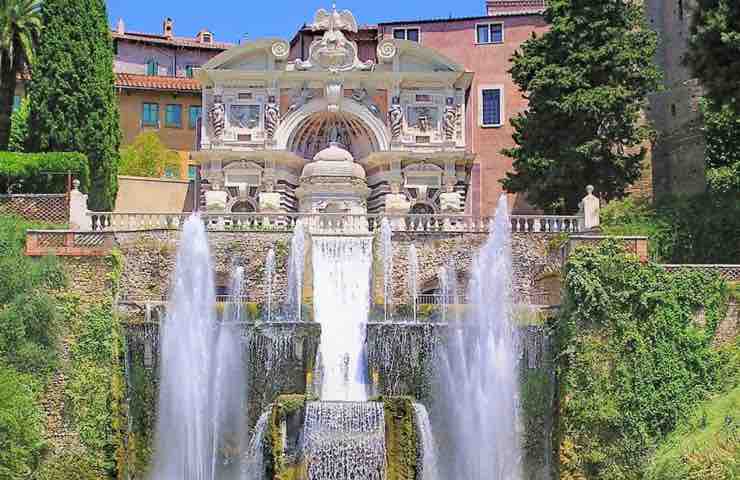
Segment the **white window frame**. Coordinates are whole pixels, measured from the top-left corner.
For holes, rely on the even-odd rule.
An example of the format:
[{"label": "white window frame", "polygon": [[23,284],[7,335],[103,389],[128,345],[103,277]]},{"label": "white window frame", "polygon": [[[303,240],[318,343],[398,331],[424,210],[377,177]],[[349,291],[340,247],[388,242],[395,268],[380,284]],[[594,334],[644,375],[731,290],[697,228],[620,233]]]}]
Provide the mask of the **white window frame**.
[{"label": "white window frame", "polygon": [[392,38],[396,40],[395,33],[396,31],[401,30],[405,31],[404,36],[404,40],[408,40],[408,36],[407,31],[410,30],[417,30],[418,32],[418,41],[417,43],[421,44],[422,42],[422,31],[420,27],[418,26],[406,26],[402,27],[396,27],[392,29]]},{"label": "white window frame", "polygon": [[[499,128],[505,125],[506,121],[505,104],[505,89],[503,84],[487,84],[478,86],[478,125],[482,128]],[[500,112],[500,123],[496,124],[484,124],[483,117],[483,92],[487,90],[499,90],[500,92],[499,108]]]},{"label": "white window frame", "polygon": [[[488,22],[484,23],[477,23],[474,30],[474,43],[477,45],[501,45],[505,43],[505,37],[506,31],[504,22]],[[502,38],[501,42],[492,42],[491,27],[494,25],[501,25]],[[488,27],[489,35],[489,42],[480,42],[478,36],[478,29],[483,26]]]}]

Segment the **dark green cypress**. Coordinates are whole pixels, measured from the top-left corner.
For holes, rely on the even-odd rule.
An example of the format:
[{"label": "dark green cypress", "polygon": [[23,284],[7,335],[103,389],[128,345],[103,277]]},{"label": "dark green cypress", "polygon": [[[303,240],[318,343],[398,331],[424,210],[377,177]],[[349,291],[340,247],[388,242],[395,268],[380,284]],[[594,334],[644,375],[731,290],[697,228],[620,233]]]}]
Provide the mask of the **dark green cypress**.
[{"label": "dark green cypress", "polygon": [[30,124],[30,148],[37,151],[74,151],[84,153],[88,158],[91,173],[90,208],[94,210],[111,210],[114,206],[117,190],[117,174],[119,158],[120,132],[118,106],[115,90],[113,66],[113,49],[104,0],[47,0],[43,3],[42,14],[44,25],[36,61],[32,67],[32,78],[29,90],[31,107]]}]

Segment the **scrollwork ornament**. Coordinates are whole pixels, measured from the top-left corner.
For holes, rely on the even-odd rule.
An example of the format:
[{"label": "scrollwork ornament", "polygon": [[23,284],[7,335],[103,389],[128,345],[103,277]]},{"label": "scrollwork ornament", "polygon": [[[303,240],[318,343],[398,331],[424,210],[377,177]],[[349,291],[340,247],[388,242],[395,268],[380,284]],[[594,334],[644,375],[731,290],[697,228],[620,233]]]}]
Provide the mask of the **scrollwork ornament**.
[{"label": "scrollwork ornament", "polygon": [[279,41],[272,44],[271,50],[273,55],[279,60],[285,60],[289,56],[290,48],[289,44],[284,41]]}]

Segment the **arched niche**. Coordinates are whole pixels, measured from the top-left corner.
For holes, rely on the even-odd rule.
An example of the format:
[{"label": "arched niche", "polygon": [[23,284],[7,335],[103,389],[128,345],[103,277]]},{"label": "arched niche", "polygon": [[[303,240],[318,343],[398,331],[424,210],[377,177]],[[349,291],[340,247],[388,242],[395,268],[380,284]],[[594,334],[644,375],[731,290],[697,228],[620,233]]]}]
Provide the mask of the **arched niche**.
[{"label": "arched niche", "polygon": [[332,118],[349,126],[356,131],[355,138],[359,155],[352,152],[356,160],[360,161],[370,153],[389,150],[390,142],[389,132],[383,121],[371,112],[363,105],[349,98],[342,98],[339,112],[329,112],[327,100],[323,98],[318,98],[311,101],[286,117],[281,123],[275,134],[276,149],[295,152],[300,156],[306,158],[309,154],[295,151],[301,147],[301,141],[306,139],[305,135],[311,135],[311,129],[324,124]]}]

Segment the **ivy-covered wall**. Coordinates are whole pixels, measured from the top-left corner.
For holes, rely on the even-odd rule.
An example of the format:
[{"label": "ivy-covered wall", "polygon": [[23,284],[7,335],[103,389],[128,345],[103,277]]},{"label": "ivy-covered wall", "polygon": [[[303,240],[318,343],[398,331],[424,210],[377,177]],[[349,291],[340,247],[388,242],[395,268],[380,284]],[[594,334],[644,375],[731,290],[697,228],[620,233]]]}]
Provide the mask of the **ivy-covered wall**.
[{"label": "ivy-covered wall", "polygon": [[642,478],[651,454],[692,410],[696,405],[721,388],[722,366],[727,361],[726,354],[711,347],[718,323],[725,317],[728,292],[726,283],[716,275],[693,271],[667,272],[655,264],[643,264],[611,241],[595,247],[580,247],[569,257],[565,272],[565,302],[554,326],[557,353],[556,362],[559,384],[558,403],[557,447],[560,479],[582,479],[625,480]]}]

